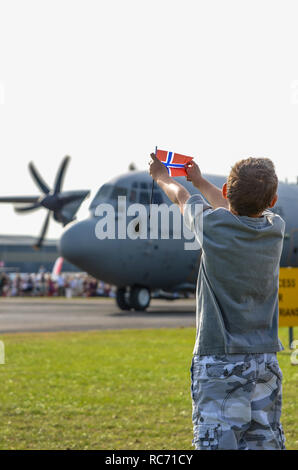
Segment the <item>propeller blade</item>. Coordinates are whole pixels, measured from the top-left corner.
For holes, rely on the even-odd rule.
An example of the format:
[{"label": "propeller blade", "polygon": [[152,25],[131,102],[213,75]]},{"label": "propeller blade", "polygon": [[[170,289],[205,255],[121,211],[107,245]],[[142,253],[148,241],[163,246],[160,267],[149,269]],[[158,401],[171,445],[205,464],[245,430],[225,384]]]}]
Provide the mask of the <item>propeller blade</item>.
[{"label": "propeller blade", "polygon": [[66,169],[69,162],[70,158],[69,156],[65,156],[63,160],[57,173],[55,182],[54,187],[54,194],[60,193],[63,182],[65,174]]},{"label": "propeller blade", "polygon": [[50,218],[51,211],[49,210],[46,217],[41,233],[37,242],[34,246],[35,249],[40,249],[43,243],[43,241],[45,237],[48,227]]},{"label": "propeller blade", "polygon": [[49,187],[48,186],[43,179],[35,167],[32,161],[29,164],[29,170],[34,180],[38,186],[44,194],[48,194],[50,191]]},{"label": "propeller blade", "polygon": [[40,208],[42,206],[38,203],[36,203],[28,206],[18,207],[14,207],[15,212],[21,213],[22,212],[26,212],[33,211]]},{"label": "propeller blade", "polygon": [[81,191],[77,190],[79,191],[74,191],[64,192],[59,195],[59,200],[62,201],[63,205],[68,203],[71,202],[79,200],[84,200],[90,193],[90,191],[88,190],[83,190]]},{"label": "propeller blade", "polygon": [[42,196],[12,196],[0,197],[0,203],[14,203],[14,210],[18,213],[24,213],[36,210],[42,207],[48,210],[47,216],[44,222],[41,233],[34,246],[37,250],[42,246],[47,230],[51,212],[53,212],[53,218],[64,225],[64,226],[75,219],[75,215],[85,198],[89,196],[90,190],[68,191],[61,192],[62,187],[67,167],[70,160],[70,156],[65,156],[62,161],[56,175],[54,189],[50,189],[36,168],[33,162],[29,162],[29,171],[34,181],[42,192]]},{"label": "propeller blade", "polygon": [[91,193],[87,189],[82,191],[71,191],[59,193],[57,196],[61,205],[61,207],[57,210],[55,210],[53,216],[55,220],[61,223],[65,226],[66,225],[75,219],[75,215],[80,206],[85,198]]},{"label": "propeller blade", "polygon": [[40,196],[9,196],[5,197],[0,197],[0,203],[35,203],[39,200]]}]

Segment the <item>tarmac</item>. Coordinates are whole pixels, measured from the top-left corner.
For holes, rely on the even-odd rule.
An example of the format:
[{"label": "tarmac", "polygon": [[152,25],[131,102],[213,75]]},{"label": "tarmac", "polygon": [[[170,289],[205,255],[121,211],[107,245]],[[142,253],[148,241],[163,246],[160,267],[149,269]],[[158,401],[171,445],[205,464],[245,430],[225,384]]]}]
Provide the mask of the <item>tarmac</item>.
[{"label": "tarmac", "polygon": [[41,298],[31,297],[19,298],[0,298],[0,333],[35,332],[100,330],[115,329],[173,328],[182,327],[195,327],[195,299],[164,300],[153,299],[147,311],[120,311],[116,305],[114,299],[106,298]]}]

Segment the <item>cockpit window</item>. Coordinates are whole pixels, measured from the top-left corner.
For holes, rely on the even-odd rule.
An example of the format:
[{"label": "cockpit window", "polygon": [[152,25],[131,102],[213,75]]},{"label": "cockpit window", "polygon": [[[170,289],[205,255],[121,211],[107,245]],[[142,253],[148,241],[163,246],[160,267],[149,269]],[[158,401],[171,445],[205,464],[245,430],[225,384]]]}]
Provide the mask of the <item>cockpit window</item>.
[{"label": "cockpit window", "polygon": [[130,193],[129,201],[133,203],[136,203],[137,199],[137,194],[136,190],[132,189]]},{"label": "cockpit window", "polygon": [[104,185],[100,187],[100,188],[93,199],[89,207],[89,210],[92,210],[97,207],[99,203],[105,202],[109,199],[111,191],[112,191],[112,185],[108,184],[104,184]]},{"label": "cockpit window", "polygon": [[140,194],[139,202],[142,204],[146,204],[145,205],[150,203],[150,196],[148,192],[149,191],[141,191]]},{"label": "cockpit window", "polygon": [[[131,189],[130,194],[129,200],[132,204],[136,202],[141,204],[148,205],[150,204],[151,192],[151,188],[145,183],[140,183],[140,188],[147,186],[143,189]],[[163,199],[161,191],[157,188],[154,188],[152,200],[153,205],[154,204],[159,204],[163,203]]]},{"label": "cockpit window", "polygon": [[92,207],[103,201],[107,200],[110,194],[112,186],[108,184],[106,184],[102,186],[101,187],[96,194],[91,204],[91,208]]},{"label": "cockpit window", "polygon": [[[144,182],[133,182],[131,188],[127,188],[119,186],[115,186],[110,184],[106,184],[101,187],[94,198],[89,207],[89,209],[93,209],[103,202],[109,202],[109,200],[117,201],[118,196],[126,196],[128,199],[128,203],[140,203],[146,205],[150,205],[151,191],[151,185]],[[164,203],[162,194],[160,190],[155,186],[153,191],[152,204],[160,204]]]},{"label": "cockpit window", "polygon": [[161,192],[157,190],[158,191],[154,191],[153,194],[152,203],[155,204],[162,204],[163,202],[163,198]]},{"label": "cockpit window", "polygon": [[123,187],[114,186],[111,196],[111,199],[116,199],[120,196],[127,196],[128,192],[128,189]]}]

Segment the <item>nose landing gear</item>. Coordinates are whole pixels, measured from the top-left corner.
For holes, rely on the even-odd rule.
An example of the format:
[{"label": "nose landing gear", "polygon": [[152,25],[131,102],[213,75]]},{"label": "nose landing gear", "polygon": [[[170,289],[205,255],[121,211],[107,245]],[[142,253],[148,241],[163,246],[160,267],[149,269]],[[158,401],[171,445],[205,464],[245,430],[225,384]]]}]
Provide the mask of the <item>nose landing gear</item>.
[{"label": "nose landing gear", "polygon": [[121,310],[128,310],[143,311],[147,309],[150,303],[151,298],[149,289],[145,287],[135,286],[129,289],[125,288],[118,288],[116,294],[116,302],[118,306]]}]

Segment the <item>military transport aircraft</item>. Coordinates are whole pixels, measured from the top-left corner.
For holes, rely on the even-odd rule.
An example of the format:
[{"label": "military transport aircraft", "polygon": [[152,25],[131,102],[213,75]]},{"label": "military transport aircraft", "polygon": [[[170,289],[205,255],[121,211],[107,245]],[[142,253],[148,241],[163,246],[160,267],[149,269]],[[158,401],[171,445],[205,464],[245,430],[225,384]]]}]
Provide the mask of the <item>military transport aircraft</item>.
[{"label": "military transport aircraft", "polygon": [[[117,286],[116,302],[122,310],[145,310],[149,305],[152,292],[158,288],[166,292],[186,292],[195,290],[196,281],[200,259],[200,250],[184,250],[185,237],[175,238],[175,231],[170,224],[170,239],[163,239],[159,230],[157,239],[140,238],[142,219],[126,217],[125,224],[130,224],[134,220],[135,239],[118,237],[102,239],[96,237],[96,226],[101,217],[96,210],[99,205],[108,204],[114,207],[116,221],[126,216],[118,204],[118,197],[126,196],[127,206],[137,203],[144,205],[149,215],[150,198],[152,185],[152,179],[147,171],[133,171],[113,179],[99,188],[89,207],[90,214],[87,219],[75,222],[74,215],[80,204],[90,191],[75,191],[61,194],[61,169],[65,168],[64,160],[58,173],[53,193],[45,184],[41,184],[41,178],[31,165],[31,173],[45,194],[42,198],[28,201],[23,198],[1,198],[0,202],[30,202],[34,204],[22,210],[34,209],[44,205],[48,210],[48,219],[50,211],[54,211],[54,218],[65,225],[70,221],[59,241],[59,251],[64,258],[82,270],[103,281]],[[286,222],[286,230],[284,246],[280,266],[298,266],[298,185],[279,182],[278,201],[273,210],[281,215]],[[154,186],[152,203],[169,205],[172,203],[159,188]],[[226,180],[225,176],[203,175],[211,182],[220,188]],[[176,178],[192,194],[198,192],[184,177]],[[41,245],[45,232],[44,228],[37,244]],[[53,206],[46,198],[52,198]]]}]

